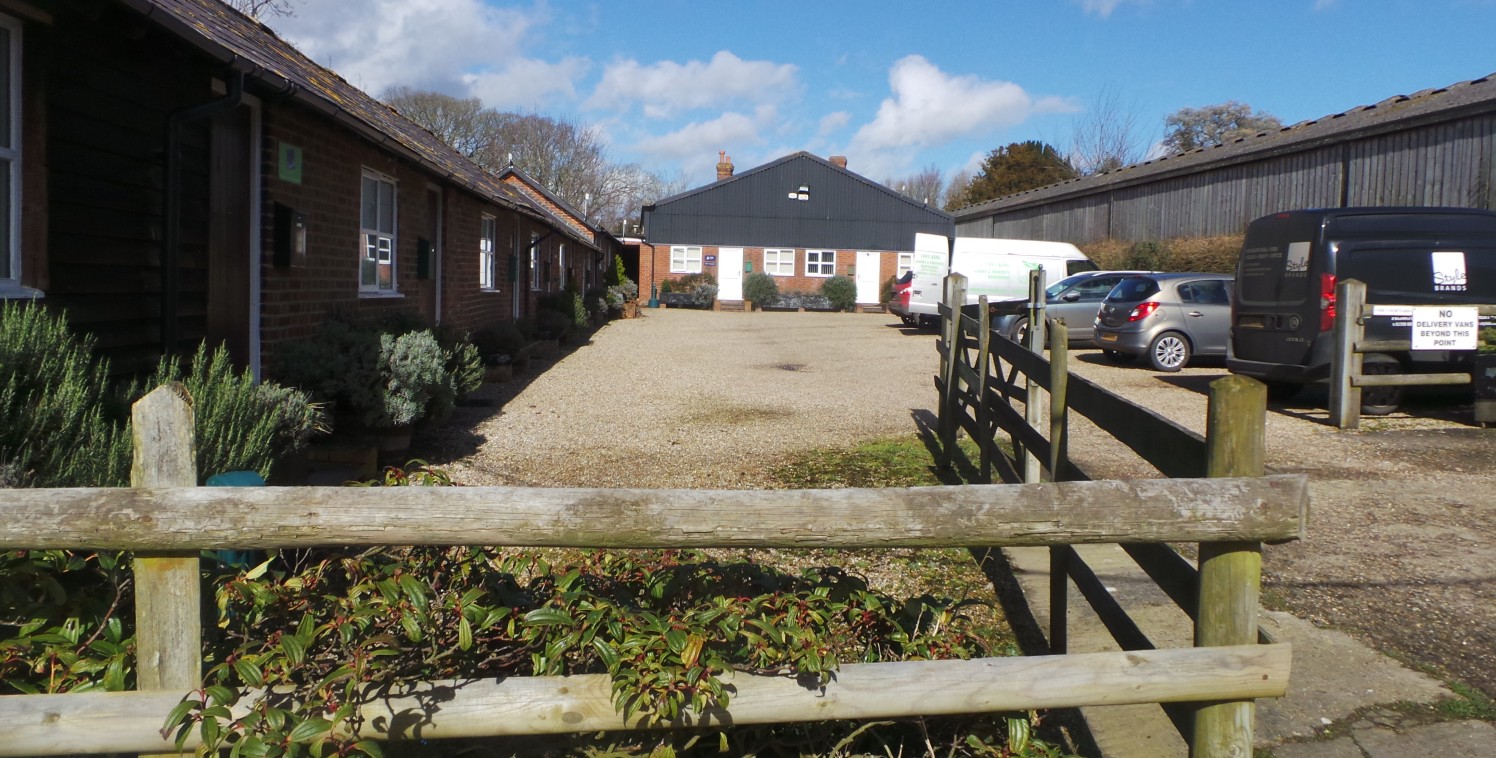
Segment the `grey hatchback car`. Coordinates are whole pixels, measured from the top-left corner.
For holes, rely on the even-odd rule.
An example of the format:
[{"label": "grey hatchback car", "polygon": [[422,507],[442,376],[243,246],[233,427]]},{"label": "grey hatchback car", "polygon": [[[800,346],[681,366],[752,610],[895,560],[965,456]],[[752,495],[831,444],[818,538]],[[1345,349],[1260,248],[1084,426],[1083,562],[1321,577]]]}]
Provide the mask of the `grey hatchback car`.
[{"label": "grey hatchback car", "polygon": [[1230,295],[1234,276],[1204,273],[1160,273],[1132,277],[1119,282],[1103,300],[1095,321],[1094,344],[1114,359],[1129,359],[1143,356],[1155,370],[1170,372],[1177,371],[1197,356],[1225,356],[1231,317]]}]

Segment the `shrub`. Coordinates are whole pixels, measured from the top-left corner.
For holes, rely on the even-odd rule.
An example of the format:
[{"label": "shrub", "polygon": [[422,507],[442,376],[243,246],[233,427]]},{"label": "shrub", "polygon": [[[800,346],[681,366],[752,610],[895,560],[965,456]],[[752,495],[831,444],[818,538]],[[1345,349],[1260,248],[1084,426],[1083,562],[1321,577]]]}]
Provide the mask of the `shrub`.
[{"label": "shrub", "polygon": [[715,293],[716,278],[711,274],[706,272],[686,274],[676,281],[675,291],[693,293],[702,287],[707,286],[712,286]]},{"label": "shrub", "polygon": [[744,298],[761,307],[766,307],[774,305],[778,299],[779,294],[777,281],[771,275],[761,272],[756,272],[745,277],[743,288]]},{"label": "shrub", "polygon": [[561,339],[569,333],[574,324],[572,316],[555,310],[542,310],[536,316],[536,334],[541,339]]},{"label": "shrub", "polygon": [[339,316],[324,321],[312,337],[286,345],[277,361],[277,376],[287,383],[306,389],[323,402],[336,402],[340,413],[356,417],[358,421],[370,427],[387,428],[409,425],[429,416],[440,421],[455,403],[456,397],[482,384],[478,351],[468,348],[443,349],[431,331],[422,329],[397,334],[380,331],[380,324],[358,324]]},{"label": "shrub", "polygon": [[1145,241],[1133,244],[1128,250],[1124,268],[1131,269],[1162,271],[1167,270],[1167,264],[1169,256],[1167,247],[1162,243],[1154,241]]},{"label": "shrub", "polygon": [[1243,240],[1242,235],[1223,235],[1208,237],[1175,238],[1157,242],[1129,243],[1113,239],[1106,239],[1080,245],[1081,249],[1103,270],[1122,270],[1135,268],[1170,271],[1198,271],[1218,273],[1229,273],[1234,271]]},{"label": "shrub", "polygon": [[515,357],[527,341],[517,324],[511,321],[504,321],[482,329],[472,335],[472,341],[484,362],[491,362],[496,356],[505,355]]},{"label": "shrub", "polygon": [[890,276],[883,284],[880,291],[880,303],[887,304],[893,300],[893,294],[896,283],[896,277]]},{"label": "shrub", "polygon": [[834,310],[849,311],[855,307],[857,294],[855,281],[851,278],[840,274],[824,280],[819,291],[825,296]]},{"label": "shrub", "polygon": [[710,307],[716,298],[718,291],[717,285],[713,284],[699,284],[691,293],[695,305],[702,307]]},{"label": "shrub", "polygon": [[36,304],[7,302],[0,309],[0,486],[72,487],[87,486],[123,486],[128,484],[131,438],[127,428],[128,404],[110,388],[108,362],[93,359],[94,339],[70,332],[64,317]]},{"label": "shrub", "polygon": [[321,406],[313,403],[306,392],[267,381],[256,385],[248,371],[241,373],[234,368],[226,347],[220,345],[210,355],[206,343],[201,343],[185,373],[177,361],[164,357],[147,383],[130,394],[140,396],[168,382],[181,381],[193,399],[197,471],[201,482],[215,474],[231,471],[252,470],[269,479],[274,462],[286,453],[301,449],[315,433],[325,431],[326,423]]},{"label": "shrub", "polygon": [[637,284],[624,276],[619,284],[609,286],[606,292],[607,305],[610,310],[616,312],[621,312],[625,303],[634,301],[638,298],[639,292]]}]

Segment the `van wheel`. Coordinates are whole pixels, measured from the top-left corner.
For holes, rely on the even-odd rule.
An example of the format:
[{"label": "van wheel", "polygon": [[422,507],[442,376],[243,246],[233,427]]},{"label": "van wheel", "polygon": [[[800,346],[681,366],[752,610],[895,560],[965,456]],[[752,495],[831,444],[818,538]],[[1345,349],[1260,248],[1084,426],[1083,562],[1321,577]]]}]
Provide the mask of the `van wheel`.
[{"label": "van wheel", "polygon": [[1192,352],[1187,339],[1181,333],[1172,331],[1161,334],[1153,339],[1148,348],[1148,357],[1150,364],[1155,370],[1167,372],[1177,372],[1188,363]]},{"label": "van wheel", "polygon": [[1026,342],[1028,338],[1029,326],[1029,322],[1027,318],[1018,318],[1009,331],[1009,338],[1020,345],[1027,347]]},{"label": "van wheel", "polygon": [[[1403,393],[1403,387],[1366,387],[1361,389],[1361,414],[1367,416],[1383,416],[1395,412],[1400,405]],[[1399,361],[1391,355],[1379,353],[1370,353],[1363,356],[1362,375],[1389,375],[1402,373],[1402,367]]]}]

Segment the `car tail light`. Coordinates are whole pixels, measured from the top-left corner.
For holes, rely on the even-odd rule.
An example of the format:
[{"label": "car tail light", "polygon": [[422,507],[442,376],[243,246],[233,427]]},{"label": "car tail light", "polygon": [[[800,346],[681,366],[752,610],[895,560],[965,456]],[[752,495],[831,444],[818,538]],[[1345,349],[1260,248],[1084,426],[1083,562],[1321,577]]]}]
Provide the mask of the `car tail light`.
[{"label": "car tail light", "polygon": [[1142,320],[1153,314],[1159,306],[1158,301],[1145,301],[1132,309],[1127,318],[1127,322],[1134,322]]},{"label": "car tail light", "polygon": [[1328,331],[1334,328],[1337,307],[1336,298],[1336,278],[1334,274],[1322,273],[1320,277],[1320,331]]}]

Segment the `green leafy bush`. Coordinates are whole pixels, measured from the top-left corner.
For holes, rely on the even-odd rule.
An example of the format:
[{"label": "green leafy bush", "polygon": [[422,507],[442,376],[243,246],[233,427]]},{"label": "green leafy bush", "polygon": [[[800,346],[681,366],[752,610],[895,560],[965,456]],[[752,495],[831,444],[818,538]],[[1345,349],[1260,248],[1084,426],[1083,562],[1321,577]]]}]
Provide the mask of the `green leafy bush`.
[{"label": "green leafy bush", "polygon": [[177,361],[166,358],[161,360],[154,375],[132,394],[138,396],[168,382],[181,381],[193,399],[198,474],[201,480],[222,472],[252,470],[268,480],[277,457],[304,447],[314,434],[327,428],[322,408],[312,402],[306,392],[269,382],[256,384],[248,372],[239,372],[233,365],[227,349],[221,345],[210,354],[204,342],[198,349],[184,373]]},{"label": "green leafy bush", "polygon": [[131,438],[127,427],[128,403],[111,389],[108,362],[94,359],[94,339],[71,332],[64,317],[37,304],[6,302],[0,308],[0,486],[19,487],[123,486],[128,483]]},{"label": "green leafy bush", "polygon": [[743,289],[744,298],[761,307],[771,306],[775,304],[779,295],[778,285],[774,277],[766,273],[757,272],[748,275],[744,280]]},{"label": "green leafy bush", "polygon": [[851,278],[843,275],[837,275],[824,280],[819,291],[825,296],[833,309],[841,311],[850,311],[855,307],[857,294],[855,281]]},{"label": "green leafy bush", "polygon": [[481,355],[467,340],[451,337],[452,348],[444,348],[430,329],[409,329],[410,320],[391,319],[380,323],[359,323],[343,317],[332,317],[323,322],[312,337],[285,345],[276,362],[276,376],[285,382],[307,390],[322,402],[336,402],[340,414],[349,414],[368,427],[385,428],[404,426],[426,419],[443,420],[458,398],[482,385]]},{"label": "green leafy bush", "polygon": [[485,328],[475,333],[472,338],[473,344],[485,362],[491,361],[495,356],[506,355],[512,358],[518,355],[519,351],[528,341],[515,322],[505,321]]}]

